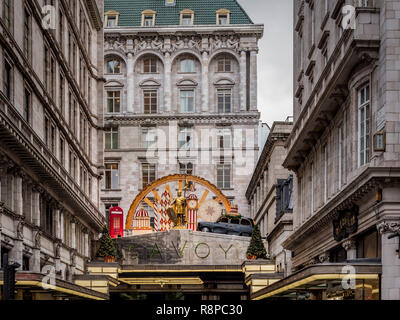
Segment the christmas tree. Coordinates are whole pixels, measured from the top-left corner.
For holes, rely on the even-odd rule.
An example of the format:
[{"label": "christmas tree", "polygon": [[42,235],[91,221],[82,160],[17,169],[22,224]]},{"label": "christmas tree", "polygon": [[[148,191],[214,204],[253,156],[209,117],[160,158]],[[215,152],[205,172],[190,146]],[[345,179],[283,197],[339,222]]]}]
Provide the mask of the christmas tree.
[{"label": "christmas tree", "polygon": [[258,225],[256,225],[253,231],[251,239],[249,246],[247,250],[247,257],[255,257],[255,259],[264,259],[267,257],[267,253],[264,244],[262,240],[260,231]]},{"label": "christmas tree", "polygon": [[107,227],[105,226],[103,229],[101,238],[99,239],[100,245],[96,255],[98,257],[102,257],[107,258],[105,257],[110,257],[114,258],[118,256],[116,248],[114,243],[110,235]]}]

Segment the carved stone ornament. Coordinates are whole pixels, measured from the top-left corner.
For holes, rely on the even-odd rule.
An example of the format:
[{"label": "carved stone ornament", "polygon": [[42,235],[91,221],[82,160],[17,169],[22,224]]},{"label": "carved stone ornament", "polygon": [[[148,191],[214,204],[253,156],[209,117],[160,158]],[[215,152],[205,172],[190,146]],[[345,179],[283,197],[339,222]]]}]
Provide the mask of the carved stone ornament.
[{"label": "carved stone ornament", "polygon": [[342,244],[342,247],[347,251],[353,249],[357,248],[356,247],[356,241],[353,239],[347,239],[349,240],[345,240]]},{"label": "carved stone ornament", "polygon": [[400,222],[391,222],[385,221],[377,225],[377,228],[380,234],[400,232]]},{"label": "carved stone ornament", "polygon": [[24,238],[23,231],[24,225],[23,221],[20,221],[17,226],[17,236],[18,240],[23,240]]},{"label": "carved stone ornament", "polygon": [[39,231],[37,231],[34,237],[35,247],[36,249],[40,249],[41,245],[41,232]]},{"label": "carved stone ornament", "polygon": [[319,263],[322,263],[329,262],[329,253],[327,252],[325,252],[321,254],[318,257]]},{"label": "carved stone ornament", "polygon": [[60,242],[56,242],[55,245],[54,252],[55,250],[55,255],[56,259],[60,259],[61,255],[61,244]]},{"label": "carved stone ornament", "polygon": [[354,205],[351,209],[347,209],[339,211],[338,218],[333,220],[333,236],[336,241],[341,241],[357,231],[358,229],[358,214],[359,210],[358,206]]}]

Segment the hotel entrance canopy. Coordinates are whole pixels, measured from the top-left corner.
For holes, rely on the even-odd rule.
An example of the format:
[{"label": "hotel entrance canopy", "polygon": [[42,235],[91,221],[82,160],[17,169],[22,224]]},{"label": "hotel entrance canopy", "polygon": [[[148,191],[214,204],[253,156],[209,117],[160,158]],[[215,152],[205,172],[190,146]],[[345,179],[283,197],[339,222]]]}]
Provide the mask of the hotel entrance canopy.
[{"label": "hotel entrance canopy", "polygon": [[357,262],[347,263],[331,263],[311,265],[287,277],[264,288],[250,295],[252,300],[273,299],[312,299],[316,300],[345,299],[370,300],[379,299],[380,277],[382,270],[381,264],[377,262],[365,263]]}]

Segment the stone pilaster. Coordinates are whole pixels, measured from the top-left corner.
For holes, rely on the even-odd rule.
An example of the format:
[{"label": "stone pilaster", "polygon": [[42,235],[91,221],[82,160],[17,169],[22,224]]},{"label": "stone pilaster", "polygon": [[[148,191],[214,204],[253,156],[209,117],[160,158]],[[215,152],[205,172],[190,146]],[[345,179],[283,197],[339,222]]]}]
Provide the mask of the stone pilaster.
[{"label": "stone pilaster", "polygon": [[64,229],[64,212],[60,211],[60,238],[63,242],[65,238]]},{"label": "stone pilaster", "polygon": [[377,226],[379,232],[381,236],[382,250],[382,255],[381,259],[382,265],[382,277],[381,294],[382,300],[400,300],[400,291],[399,287],[400,279],[400,258],[397,250],[399,250],[399,237],[393,237],[389,239],[393,234],[400,232],[400,221],[384,221]]},{"label": "stone pilaster", "polygon": [[132,53],[128,53],[127,60],[127,112],[129,113],[133,113],[134,111],[134,100],[135,96],[134,91],[134,68],[133,57]]},{"label": "stone pilaster", "polygon": [[209,104],[209,96],[208,92],[209,86],[209,55],[207,51],[202,52],[202,106],[201,111],[204,112],[210,111]]},{"label": "stone pilaster", "polygon": [[89,257],[89,236],[88,231],[85,227],[84,232],[84,255],[85,257]]},{"label": "stone pilaster", "polygon": [[19,171],[15,172],[14,179],[15,186],[14,195],[15,196],[14,201],[14,209],[15,213],[19,215],[23,215],[23,175],[22,171],[18,170]]},{"label": "stone pilaster", "polygon": [[54,228],[55,236],[57,239],[61,239],[61,231],[60,218],[60,214],[61,208],[58,204],[55,206],[53,220],[54,218]]},{"label": "stone pilaster", "polygon": [[240,110],[242,111],[246,111],[247,109],[247,58],[246,51],[242,50],[240,54]]},{"label": "stone pilaster", "polygon": [[171,65],[171,56],[169,52],[166,52],[165,55],[164,76],[164,112],[170,112],[171,110],[171,90],[172,92],[171,83],[171,70],[172,72]]},{"label": "stone pilaster", "polygon": [[257,96],[258,92],[257,85],[258,84],[257,77],[257,59],[258,51],[253,49],[250,53],[250,80],[249,78],[250,84],[250,110],[252,110],[256,111],[258,106],[257,103]]},{"label": "stone pilaster", "polygon": [[24,220],[22,216],[21,216],[14,220],[14,231],[16,235],[16,239],[14,241],[14,245],[10,252],[10,256],[9,260],[12,262],[16,262],[20,264],[20,267],[16,270],[22,270],[23,254],[23,244],[24,236],[23,232],[24,226],[23,220]]}]

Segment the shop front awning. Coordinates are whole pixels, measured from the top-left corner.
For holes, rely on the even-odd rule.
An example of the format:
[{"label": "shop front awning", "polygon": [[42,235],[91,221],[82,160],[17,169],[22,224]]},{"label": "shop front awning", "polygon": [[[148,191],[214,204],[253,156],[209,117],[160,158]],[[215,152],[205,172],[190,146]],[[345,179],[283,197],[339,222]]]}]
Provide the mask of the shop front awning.
[{"label": "shop front awning", "polygon": [[378,280],[382,271],[381,263],[327,263],[325,264],[318,264],[309,266],[250,295],[252,300],[273,299],[294,299],[299,292],[304,292],[328,290],[331,288],[342,286],[343,280],[348,281],[352,279],[359,280]]}]

